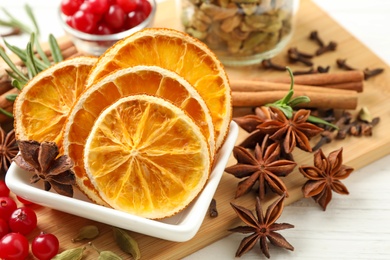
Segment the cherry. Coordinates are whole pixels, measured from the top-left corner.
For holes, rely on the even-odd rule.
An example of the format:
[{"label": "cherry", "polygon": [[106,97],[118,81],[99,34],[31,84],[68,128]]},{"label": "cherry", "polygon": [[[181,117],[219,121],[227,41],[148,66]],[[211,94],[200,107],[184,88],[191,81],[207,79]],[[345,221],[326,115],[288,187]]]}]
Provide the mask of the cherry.
[{"label": "cherry", "polygon": [[5,197],[9,196],[10,192],[10,191],[5,182],[6,181],[0,180],[0,197]]},{"label": "cherry", "polygon": [[58,254],[59,248],[59,242],[58,238],[54,235],[49,233],[43,233],[42,231],[42,233],[33,239],[31,246],[32,252],[36,258],[37,257],[40,260],[47,260],[51,259],[56,255]]},{"label": "cherry", "polygon": [[118,29],[122,27],[124,23],[125,19],[125,12],[118,6],[120,5],[111,5],[108,11],[104,16],[104,20],[108,26],[109,24],[109,26],[114,29]]},{"label": "cherry", "polygon": [[5,235],[9,233],[9,227],[7,221],[1,218],[0,219],[0,239]]},{"label": "cherry", "polygon": [[15,201],[12,198],[8,197],[0,197],[0,218],[3,218],[4,220],[8,220],[12,213],[14,211],[17,209],[17,205]]},{"label": "cherry", "polygon": [[83,0],[63,0],[61,3],[61,10],[63,14],[70,16],[74,14],[79,8],[80,6],[83,2]]},{"label": "cherry", "polygon": [[2,259],[13,260],[19,260],[27,258],[27,257],[29,253],[29,243],[26,237],[21,234],[17,233],[8,233],[1,238],[0,243],[0,258]]},{"label": "cherry", "polygon": [[8,222],[9,222],[9,226],[10,228],[13,232],[17,232],[21,234],[26,235],[33,231],[36,228],[37,224],[37,218],[36,214],[34,210],[28,207],[20,207],[15,210],[11,215]]}]

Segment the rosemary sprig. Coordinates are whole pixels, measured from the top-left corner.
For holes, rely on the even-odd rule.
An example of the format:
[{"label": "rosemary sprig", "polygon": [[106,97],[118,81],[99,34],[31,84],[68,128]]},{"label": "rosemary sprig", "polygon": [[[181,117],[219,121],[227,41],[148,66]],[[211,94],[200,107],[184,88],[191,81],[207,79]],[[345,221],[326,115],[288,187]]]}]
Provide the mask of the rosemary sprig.
[{"label": "rosemary sprig", "polygon": [[[310,102],[310,98],[307,96],[299,96],[292,99],[294,92],[293,85],[294,87],[294,77],[292,71],[289,67],[285,67],[288,72],[290,76],[291,81],[290,88],[287,94],[281,99],[273,103],[267,104],[265,105],[275,107],[279,109],[284,113],[287,118],[291,118],[293,115],[294,107],[299,104],[304,103]],[[312,123],[321,124],[323,124],[329,126],[333,128],[338,129],[339,128],[335,125],[330,123],[320,118],[310,115],[307,120]]]},{"label": "rosemary sprig", "polygon": [[63,60],[63,56],[62,55],[61,50],[55,37],[51,34],[49,36],[49,44],[53,59],[55,63],[57,63]]},{"label": "rosemary sprig", "polygon": [[[23,23],[19,20],[16,18],[4,8],[1,8],[1,9],[5,15],[9,18],[9,21],[6,21],[0,20],[0,25],[16,28],[18,28],[22,31],[26,33],[31,34],[33,31],[29,26]],[[35,21],[35,18],[34,19]]]}]

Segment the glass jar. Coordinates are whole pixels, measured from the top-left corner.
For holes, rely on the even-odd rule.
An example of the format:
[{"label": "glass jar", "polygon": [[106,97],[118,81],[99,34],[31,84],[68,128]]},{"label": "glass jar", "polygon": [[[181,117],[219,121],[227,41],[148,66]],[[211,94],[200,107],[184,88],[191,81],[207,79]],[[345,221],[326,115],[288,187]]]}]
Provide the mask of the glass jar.
[{"label": "glass jar", "polygon": [[224,65],[231,66],[241,66],[259,64],[262,60],[271,58],[280,52],[287,44],[292,37],[294,13],[298,4],[299,0],[181,0],[182,9],[181,18],[182,23],[185,32],[203,41],[217,56]]}]

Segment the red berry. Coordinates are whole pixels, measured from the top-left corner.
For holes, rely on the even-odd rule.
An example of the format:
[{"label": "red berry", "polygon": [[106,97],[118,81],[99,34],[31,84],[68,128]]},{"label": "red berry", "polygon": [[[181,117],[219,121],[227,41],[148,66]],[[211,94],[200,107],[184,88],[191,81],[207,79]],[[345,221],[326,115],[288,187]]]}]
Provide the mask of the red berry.
[{"label": "red berry", "polygon": [[37,224],[37,218],[36,214],[33,209],[32,209],[28,207],[20,207],[15,210],[11,215],[9,219],[9,226],[12,231],[15,232],[22,233],[20,234],[26,235],[33,231],[36,228]]},{"label": "red berry", "polygon": [[93,31],[94,31],[96,24],[96,19],[94,15],[94,14],[86,12],[79,10],[73,15],[71,25],[72,23],[72,27],[78,30],[86,33],[90,33]]},{"label": "red berry", "polygon": [[125,12],[117,5],[111,5],[108,11],[104,16],[104,20],[107,25],[114,29],[119,29],[122,27],[123,27],[125,20]]},{"label": "red berry", "polygon": [[126,22],[126,29],[130,29],[138,25],[147,18],[143,12],[136,11],[128,14]]},{"label": "red berry", "polygon": [[9,196],[10,192],[10,191],[5,182],[6,181],[0,180],[0,197],[5,197]]},{"label": "red berry", "polygon": [[110,27],[103,23],[99,24],[97,29],[96,34],[101,35],[109,35],[114,33],[114,32]]},{"label": "red berry", "polygon": [[149,1],[145,0],[137,0],[137,10],[142,12],[144,13],[147,18],[151,12],[152,8],[152,7]]},{"label": "red berry", "polygon": [[0,243],[0,258],[2,259],[13,260],[19,260],[27,258],[27,257],[29,253],[29,244],[27,238],[21,234],[17,233],[9,233],[7,234],[1,238]]},{"label": "red berry", "polygon": [[37,257],[40,260],[49,260],[53,258],[54,256],[58,254],[59,248],[59,241],[57,237],[55,235],[51,234],[41,233],[41,234],[34,238],[31,245],[32,252],[36,258]]},{"label": "red berry", "polygon": [[16,197],[19,201],[25,205],[30,205],[34,204],[34,203],[23,198],[19,196],[16,196]]},{"label": "red berry", "polygon": [[109,8],[110,5],[108,0],[88,0],[88,4],[90,5],[90,10],[92,13],[99,14],[103,14],[107,12]]},{"label": "red berry", "polygon": [[117,5],[119,5],[122,9],[124,12],[129,13],[136,10],[137,5],[137,1],[135,0],[117,0]]},{"label": "red berry", "polygon": [[9,233],[10,229],[9,231],[9,227],[7,221],[1,218],[0,219],[0,239],[5,235]]},{"label": "red berry", "polygon": [[83,2],[83,0],[62,0],[61,5],[61,9],[62,13],[68,16],[70,16],[74,14],[79,8],[80,6]]},{"label": "red berry", "polygon": [[17,209],[17,205],[15,201],[12,198],[8,197],[0,197],[0,218],[3,218],[4,220],[8,220],[12,213],[14,211]]}]

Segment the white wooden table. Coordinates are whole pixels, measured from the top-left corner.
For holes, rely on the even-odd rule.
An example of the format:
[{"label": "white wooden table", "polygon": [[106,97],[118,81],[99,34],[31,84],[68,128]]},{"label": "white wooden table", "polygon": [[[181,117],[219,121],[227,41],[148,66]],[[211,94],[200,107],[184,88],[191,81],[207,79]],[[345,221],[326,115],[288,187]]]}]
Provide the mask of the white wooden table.
[{"label": "white wooden table", "polygon": [[[287,222],[295,225],[294,229],[280,231],[295,248],[294,252],[284,250],[270,246],[271,259],[390,259],[390,155],[389,155],[353,173],[350,178],[344,181],[350,192],[349,197],[335,194],[325,213],[310,199],[303,199],[287,206],[278,222]],[[390,64],[390,1],[386,0],[321,0],[313,0],[356,37],[372,50],[388,64]],[[56,13],[60,0],[0,0],[0,5],[19,17],[28,21],[22,6],[27,2],[33,7],[42,31],[42,40],[49,33],[59,36],[64,35],[58,23]],[[233,234],[185,258],[189,260],[226,259],[234,259],[235,252],[243,236],[239,234]],[[245,255],[240,259],[265,259],[257,245],[254,250]],[[25,45],[27,38],[19,37],[14,37],[8,40],[13,44]]]}]

